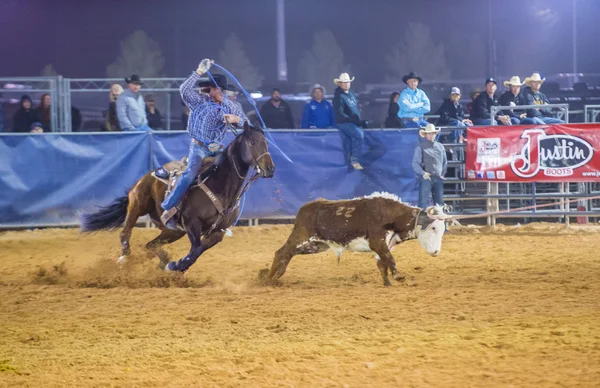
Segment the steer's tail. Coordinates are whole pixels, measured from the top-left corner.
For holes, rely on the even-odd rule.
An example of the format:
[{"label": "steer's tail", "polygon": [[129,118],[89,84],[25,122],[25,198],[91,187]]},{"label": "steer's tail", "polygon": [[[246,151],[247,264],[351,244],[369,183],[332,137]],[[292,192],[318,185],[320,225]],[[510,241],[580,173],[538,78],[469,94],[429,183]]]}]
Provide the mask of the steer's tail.
[{"label": "steer's tail", "polygon": [[129,201],[128,195],[116,199],[109,205],[101,208],[95,212],[91,213],[84,213],[80,214],[80,227],[82,232],[89,232],[101,230],[110,230],[118,228],[123,224],[126,218]]}]

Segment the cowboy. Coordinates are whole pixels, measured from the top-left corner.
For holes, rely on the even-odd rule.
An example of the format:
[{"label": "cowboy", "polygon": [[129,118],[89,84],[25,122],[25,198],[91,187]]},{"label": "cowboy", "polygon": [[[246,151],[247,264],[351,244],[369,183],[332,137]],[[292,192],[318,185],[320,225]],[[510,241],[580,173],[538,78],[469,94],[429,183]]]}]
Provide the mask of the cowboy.
[{"label": "cowboy", "polygon": [[[503,85],[509,89],[501,95],[498,101],[500,106],[509,106],[513,107],[517,105],[525,105],[525,97],[519,92],[522,85],[518,76],[513,76],[510,80],[504,81]],[[526,112],[512,109],[506,109],[501,112],[510,117],[512,123],[519,124],[534,124],[533,120],[527,118]]]},{"label": "cowboy", "polygon": [[[549,104],[548,98],[542,93],[540,91],[541,86],[546,79],[541,77],[539,73],[533,73],[531,77],[525,78],[524,82],[527,86],[524,91],[525,105],[545,105]],[[536,124],[561,124],[565,121],[553,117],[551,109],[547,108],[535,108],[531,109],[527,109],[527,117],[533,119]]]},{"label": "cowboy", "polygon": [[442,144],[436,141],[436,137],[440,130],[433,125],[429,123],[426,127],[419,130],[419,135],[425,140],[421,140],[415,149],[413,157],[412,165],[414,172],[418,175],[419,189],[419,198],[418,207],[422,208],[426,208],[430,194],[432,195],[434,204],[444,206],[443,193],[443,182],[447,169],[447,160],[445,148]]},{"label": "cowboy", "polygon": [[141,85],[143,84],[139,76],[134,74],[129,78],[125,78],[125,82],[127,83],[127,89],[117,98],[116,105],[117,115],[120,125],[122,131],[150,131],[151,129],[148,125],[145,108],[146,108],[144,99],[140,92]]},{"label": "cowboy", "polygon": [[418,128],[426,126],[428,124],[423,115],[427,113],[431,110],[430,101],[424,91],[418,88],[418,85],[422,83],[422,78],[418,76],[415,72],[411,72],[407,75],[403,76],[402,80],[407,86],[401,93],[399,99],[399,108],[398,116],[405,128]]},{"label": "cowboy", "polygon": [[[452,87],[451,89],[449,98],[445,99],[437,114],[440,116],[437,125],[442,126],[460,127],[463,128],[474,124],[469,119],[465,119],[465,107],[460,103],[461,93],[460,89],[457,87]],[[464,130],[457,130],[451,132],[451,137],[454,142],[459,141],[460,143],[464,142]]]},{"label": "cowboy", "polygon": [[488,78],[485,83],[485,92],[480,94],[475,100],[473,106],[473,111],[470,117],[472,121],[475,125],[495,125],[499,123],[502,125],[512,125],[511,119],[509,116],[501,114],[499,111],[494,120],[490,119],[491,113],[491,106],[499,106],[499,103],[495,93],[497,86],[496,80],[492,78]]},{"label": "cowboy", "polygon": [[351,89],[351,83],[355,78],[350,78],[349,73],[341,73],[339,77],[333,80],[337,87],[334,92],[333,105],[335,112],[336,127],[339,129],[343,136],[344,150],[347,154],[347,161],[351,167],[357,170],[363,170],[363,166],[359,163],[358,158],[361,152],[364,140],[364,131],[359,127],[366,128],[369,122],[361,119],[358,103],[355,95]]},{"label": "cowboy", "polygon": [[335,119],[332,105],[328,101],[324,99],[325,91],[324,87],[319,84],[315,84],[311,89],[311,93],[312,99],[305,106],[302,118],[302,123],[301,128],[307,129],[312,128],[333,128],[335,125]]},{"label": "cowboy", "polygon": [[[188,121],[187,130],[191,138],[187,166],[171,193],[167,195],[161,205],[164,210],[161,220],[169,229],[177,229],[176,221],[173,217],[177,211],[177,206],[188,189],[200,172],[203,159],[209,156],[215,156],[223,147],[223,142],[228,123],[240,127],[248,120],[243,111],[230,100],[223,95],[223,91],[232,89],[227,83],[225,76],[216,74],[208,79],[200,79],[206,73],[214,62],[208,59],[202,59],[196,71],[180,86],[180,91],[183,102],[190,110]],[[209,94],[201,94],[194,90],[196,85]]]}]

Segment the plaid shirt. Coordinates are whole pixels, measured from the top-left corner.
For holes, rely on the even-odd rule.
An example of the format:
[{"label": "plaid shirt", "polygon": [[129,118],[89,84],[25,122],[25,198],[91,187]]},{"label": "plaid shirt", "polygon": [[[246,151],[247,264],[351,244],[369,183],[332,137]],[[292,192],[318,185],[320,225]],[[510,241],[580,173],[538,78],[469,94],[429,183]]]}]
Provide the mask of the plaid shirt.
[{"label": "plaid shirt", "polygon": [[222,103],[218,104],[212,101],[210,96],[201,94],[195,89],[197,84],[201,77],[194,71],[191,76],[181,85],[180,90],[182,99],[185,104],[190,110],[187,126],[187,131],[193,139],[204,142],[206,144],[213,143],[217,143],[221,144],[226,133],[227,127],[224,123],[224,114],[232,114],[238,116],[240,119],[236,125],[241,128],[245,122],[249,122],[244,112],[235,104],[226,97],[224,97]]}]

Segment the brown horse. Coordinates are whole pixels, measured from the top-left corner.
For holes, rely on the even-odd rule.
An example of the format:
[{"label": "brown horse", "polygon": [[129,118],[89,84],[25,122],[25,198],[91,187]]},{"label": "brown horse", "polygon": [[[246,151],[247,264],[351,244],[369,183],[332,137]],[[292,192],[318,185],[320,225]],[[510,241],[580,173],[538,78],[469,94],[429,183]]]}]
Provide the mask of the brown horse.
[{"label": "brown horse", "polygon": [[[130,190],[127,196],[116,199],[111,205],[101,208],[95,213],[82,214],[81,219],[81,230],[86,232],[115,229],[125,224],[120,236],[122,248],[120,262],[126,261],[127,256],[131,254],[130,241],[131,233],[139,217],[148,214],[155,225],[162,230],[160,235],[146,244],[146,248],[155,254],[160,258],[161,268],[183,272],[191,266],[202,253],[222,241],[226,229],[233,225],[240,213],[239,200],[245,189],[245,178],[250,168],[256,169],[258,176],[268,178],[273,176],[275,168],[264,133],[261,129],[250,127],[246,123],[242,132],[225,148],[218,164],[206,181],[204,190],[195,182],[182,201],[179,213],[181,223],[186,230],[170,230],[159,220],[163,210],[160,205],[164,198],[167,188],[165,182],[158,179],[151,172],[143,176]],[[169,263],[167,252],[160,247],[181,239],[187,233],[191,243],[191,248],[188,254],[177,262]],[[174,167],[181,167],[181,162],[170,162],[163,167],[168,170]],[[204,170],[214,161],[207,158]]]}]

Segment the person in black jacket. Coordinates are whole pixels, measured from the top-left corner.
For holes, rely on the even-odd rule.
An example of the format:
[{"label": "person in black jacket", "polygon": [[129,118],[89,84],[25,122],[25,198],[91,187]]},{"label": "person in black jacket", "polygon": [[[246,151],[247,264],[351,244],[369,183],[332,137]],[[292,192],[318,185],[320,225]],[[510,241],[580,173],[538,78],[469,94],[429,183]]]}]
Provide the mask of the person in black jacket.
[{"label": "person in black jacket", "polygon": [[148,126],[153,130],[161,130],[163,126],[162,122],[162,118],[160,112],[155,105],[155,100],[153,95],[149,95],[145,97],[146,112],[146,116],[148,121]]},{"label": "person in black jacket", "polygon": [[13,125],[12,132],[18,132],[25,133],[31,131],[31,125],[36,121],[36,117],[34,112],[32,108],[32,102],[31,98],[27,95],[23,95],[21,98],[20,107],[17,111],[13,117]]},{"label": "person in black jacket", "polygon": [[[440,117],[437,123],[438,126],[462,127],[472,126],[473,124],[471,120],[465,118],[465,107],[460,103],[461,93],[460,89],[457,87],[452,87],[449,98],[445,99],[442,105],[438,110],[437,113]],[[461,143],[464,141],[465,135],[464,130],[456,130],[451,132],[451,139],[455,142],[457,141]]]},{"label": "person in black jacket", "polygon": [[400,93],[398,92],[393,92],[390,96],[390,100],[388,109],[388,113],[386,118],[384,124],[386,128],[402,128],[401,120],[398,116],[399,108],[398,101]]},{"label": "person in black jacket", "polygon": [[498,124],[503,125],[511,125],[510,117],[499,112],[496,115],[494,120],[490,120],[491,110],[491,106],[499,106],[499,103],[495,93],[497,86],[495,79],[490,78],[486,80],[485,87],[485,91],[478,96],[474,102],[473,107],[473,111],[470,117],[474,125],[494,125]]},{"label": "person in black jacket", "polygon": [[262,106],[260,113],[267,127],[273,129],[291,129],[295,128],[291,109],[288,103],[282,99],[279,89],[273,89],[271,99]]},{"label": "person in black jacket", "polygon": [[[531,77],[527,77],[524,82],[527,86],[523,94],[526,105],[546,105],[550,103],[544,93],[540,92],[540,89],[546,78],[541,78],[540,73],[534,73]],[[536,124],[561,124],[565,122],[554,117],[550,108],[535,108],[533,109],[527,109],[527,117],[533,119]]]},{"label": "person in black jacket", "polygon": [[40,100],[40,104],[35,110],[36,117],[36,121],[41,123],[43,128],[44,132],[52,132],[51,123],[51,103],[52,103],[50,94],[45,93],[41,96]]}]

